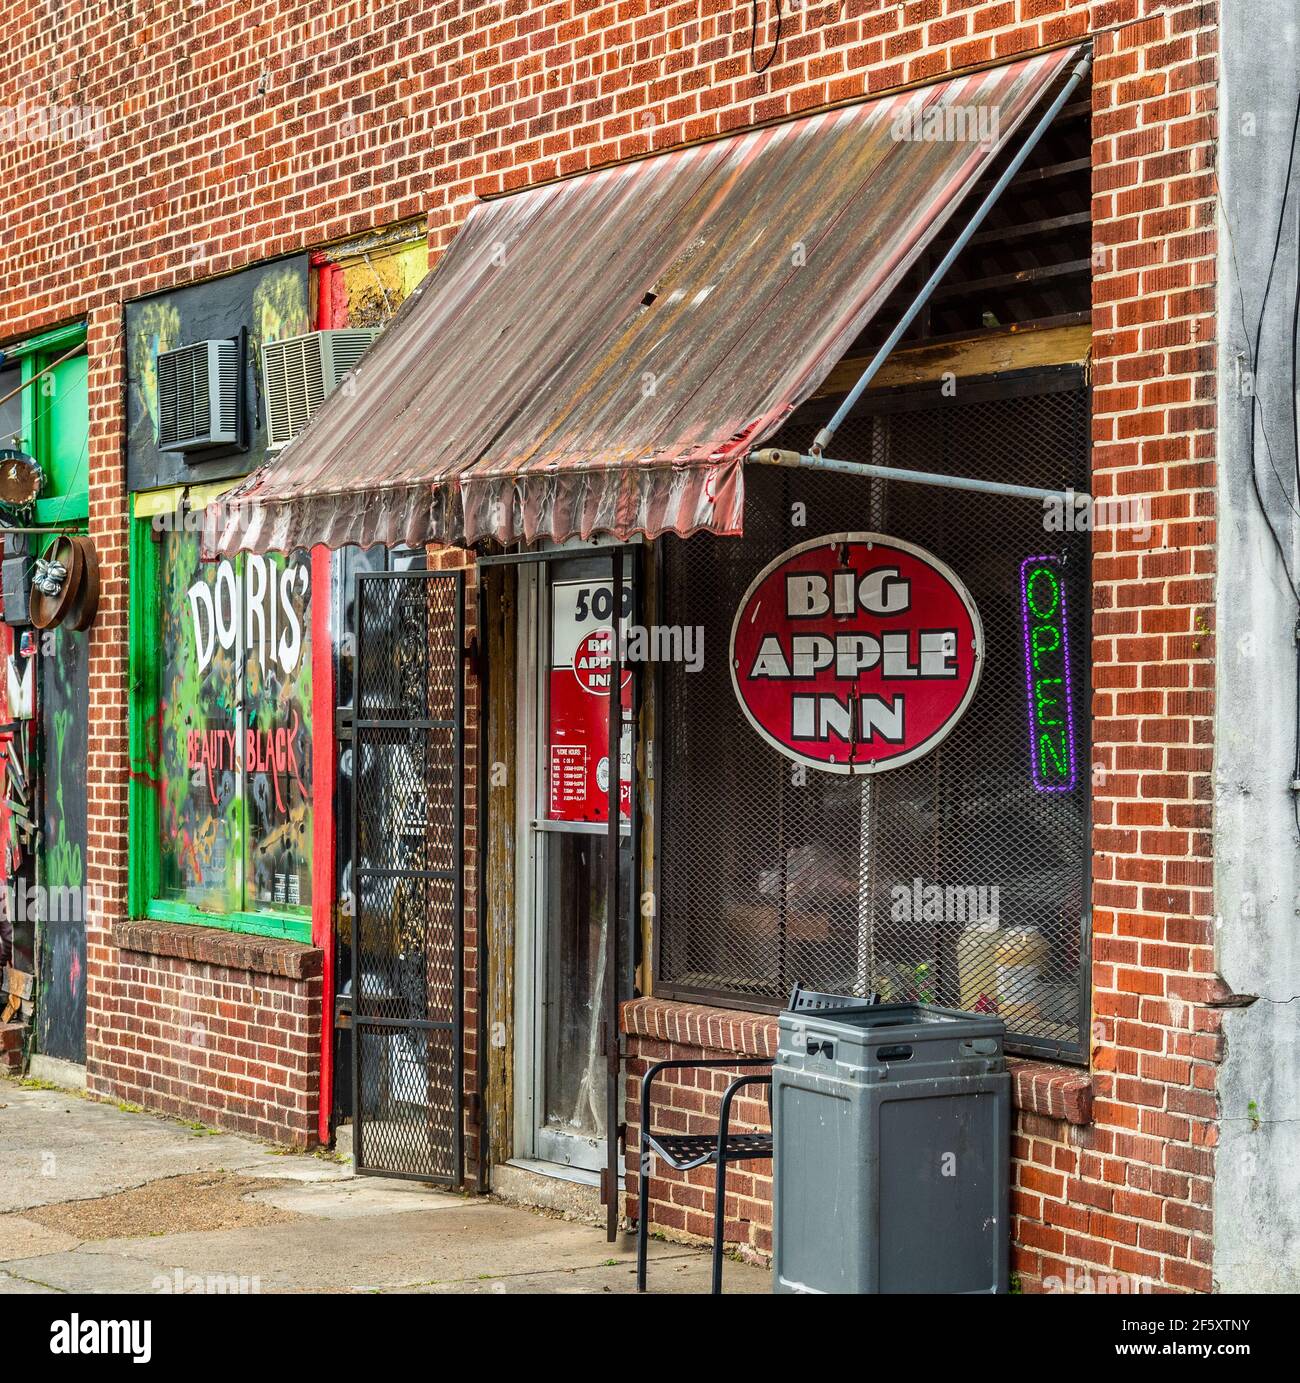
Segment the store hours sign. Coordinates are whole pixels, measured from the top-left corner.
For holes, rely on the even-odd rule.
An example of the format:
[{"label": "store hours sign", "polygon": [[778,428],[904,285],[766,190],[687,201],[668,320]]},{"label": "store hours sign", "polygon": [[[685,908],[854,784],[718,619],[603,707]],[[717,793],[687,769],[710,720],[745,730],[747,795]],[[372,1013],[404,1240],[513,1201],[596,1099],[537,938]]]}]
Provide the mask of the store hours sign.
[{"label": "store hours sign", "polygon": [[[607,820],[610,771],[608,747],[614,632],[612,583],[583,580],[553,583],[547,733],[548,818],[555,821],[600,822]],[[620,738],[620,811],[623,821],[631,818],[631,732],[626,723]],[[631,671],[623,667],[620,682],[620,703],[626,720],[631,708]],[[629,583],[623,586],[620,628],[626,632],[633,597]]]},{"label": "store hours sign", "polygon": [[787,757],[813,768],[834,773],[870,773],[899,767],[928,753],[950,733],[974,697],[982,664],[983,636],[977,608],[956,574],[932,554],[901,540],[871,533],[827,535],[790,549],[765,567],[751,584],[736,613],[731,633],[730,664],[734,689],[746,718],[764,740]]}]

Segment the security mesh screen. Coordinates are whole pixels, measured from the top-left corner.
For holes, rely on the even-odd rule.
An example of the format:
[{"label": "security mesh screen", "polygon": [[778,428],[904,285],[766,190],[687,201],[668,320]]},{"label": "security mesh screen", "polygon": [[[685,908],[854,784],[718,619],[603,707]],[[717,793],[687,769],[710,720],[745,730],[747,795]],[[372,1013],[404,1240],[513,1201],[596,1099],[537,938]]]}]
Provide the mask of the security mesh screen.
[{"label": "security mesh screen", "polygon": [[354,947],[352,985],[356,1071],[356,1152],[358,1168],[451,1183],[459,1178],[458,1100],[460,1049],[459,985],[461,836],[460,574],[416,571],[360,573],[357,578],[355,719],[352,726],[355,817],[353,852]]},{"label": "security mesh screen", "polygon": [[[764,1007],[781,1006],[796,980],[811,988],[1001,1012],[1019,1047],[1068,1057],[1083,1053],[1088,858],[1087,650],[1090,536],[1075,516],[1023,499],[803,470],[753,466],[746,470],[746,532],[742,540],[699,535],[663,542],[665,623],[703,626],[705,659],[699,671],[666,664],[661,682],[659,982],[663,991]],[[872,530],[915,543],[946,562],[968,589],[982,618],[985,658],[976,695],[955,729],[932,752],[899,768],[854,778],[803,767],[768,746],[744,718],[727,668],[731,621],[751,580],[771,559],[818,534]],[[831,450],[836,458],[1053,488],[1087,489],[1088,398],[1076,371],[1027,386],[1001,383],[998,393],[963,384],[957,400],[895,396],[842,426]],[[1072,725],[1048,746],[1036,744],[1030,719],[1036,672],[1028,660],[1022,565],[1041,557],[1063,591]],[[789,426],[772,444],[807,453],[817,422]],[[1042,578],[1034,599],[1049,610],[1052,578]]]}]

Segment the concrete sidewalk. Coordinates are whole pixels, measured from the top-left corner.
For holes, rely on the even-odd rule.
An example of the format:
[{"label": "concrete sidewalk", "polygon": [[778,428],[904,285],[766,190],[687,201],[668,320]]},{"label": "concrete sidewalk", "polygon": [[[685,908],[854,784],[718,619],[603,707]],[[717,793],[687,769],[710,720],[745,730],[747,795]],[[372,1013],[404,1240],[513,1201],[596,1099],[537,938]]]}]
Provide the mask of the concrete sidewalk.
[{"label": "concrete sidewalk", "polygon": [[[510,1293],[630,1292],[634,1290],[634,1241],[630,1234],[611,1247],[599,1229],[493,1201],[439,1192],[414,1183],[358,1177],[330,1155],[284,1154],[255,1141],[0,1078],[0,1293],[180,1291]],[[709,1256],[693,1248],[651,1241],[650,1284],[658,1292],[707,1292]],[[771,1276],[762,1269],[729,1261],[724,1272],[727,1292],[768,1293]]]}]

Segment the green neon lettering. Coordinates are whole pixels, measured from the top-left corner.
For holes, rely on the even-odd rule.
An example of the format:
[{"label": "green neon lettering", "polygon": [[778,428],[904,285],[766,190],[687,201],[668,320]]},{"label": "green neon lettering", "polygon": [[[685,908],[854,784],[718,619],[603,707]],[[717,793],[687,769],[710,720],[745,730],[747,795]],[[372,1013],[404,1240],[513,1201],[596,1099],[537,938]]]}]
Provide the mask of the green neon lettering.
[{"label": "green neon lettering", "polygon": [[[1046,733],[1039,734],[1039,762],[1044,777],[1067,777],[1065,749],[1062,735],[1058,733],[1058,737],[1054,738]],[[1048,754],[1052,762],[1048,763]]]},{"label": "green neon lettering", "polygon": [[1061,678],[1057,677],[1052,678],[1044,677],[1036,681],[1035,688],[1036,715],[1040,725],[1045,726],[1057,726],[1061,724],[1060,718],[1050,719],[1045,715],[1046,711],[1059,705],[1059,699],[1054,693],[1050,694],[1044,690],[1048,687],[1061,685]]},{"label": "green neon lettering", "polygon": [[1036,671],[1042,655],[1056,652],[1060,646],[1060,630],[1050,625],[1040,625],[1033,628],[1031,635],[1031,643],[1033,667]]},{"label": "green neon lettering", "polygon": [[1026,559],[1020,566],[1021,611],[1023,622],[1030,761],[1036,791],[1059,791],[1074,788],[1077,778],[1071,707],[1072,687],[1063,577],[1060,568],[1063,558]]},{"label": "green neon lettering", "polygon": [[[1059,604],[1060,596],[1059,582],[1054,572],[1039,566],[1029,577],[1026,584],[1026,600],[1030,612],[1036,619],[1046,621],[1053,616]],[[1048,583],[1051,596],[1051,604],[1045,609],[1040,608],[1035,597],[1036,583],[1041,579]]]}]

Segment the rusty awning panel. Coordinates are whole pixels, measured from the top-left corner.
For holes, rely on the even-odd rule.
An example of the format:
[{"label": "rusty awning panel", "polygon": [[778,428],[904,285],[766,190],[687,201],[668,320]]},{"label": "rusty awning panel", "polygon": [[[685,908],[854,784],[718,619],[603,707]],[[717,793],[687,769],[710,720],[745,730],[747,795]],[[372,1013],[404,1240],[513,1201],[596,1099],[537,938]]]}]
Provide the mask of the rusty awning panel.
[{"label": "rusty awning panel", "polygon": [[277,551],[312,544],[510,541],[580,536],[742,531],[742,460],[818,387],[1041,95],[1076,54],[1072,48],[870,102],[563,180],[476,206],[434,270],[411,296],[344,388],[330,397],[304,433],[240,487],[228,506],[222,547]]}]

